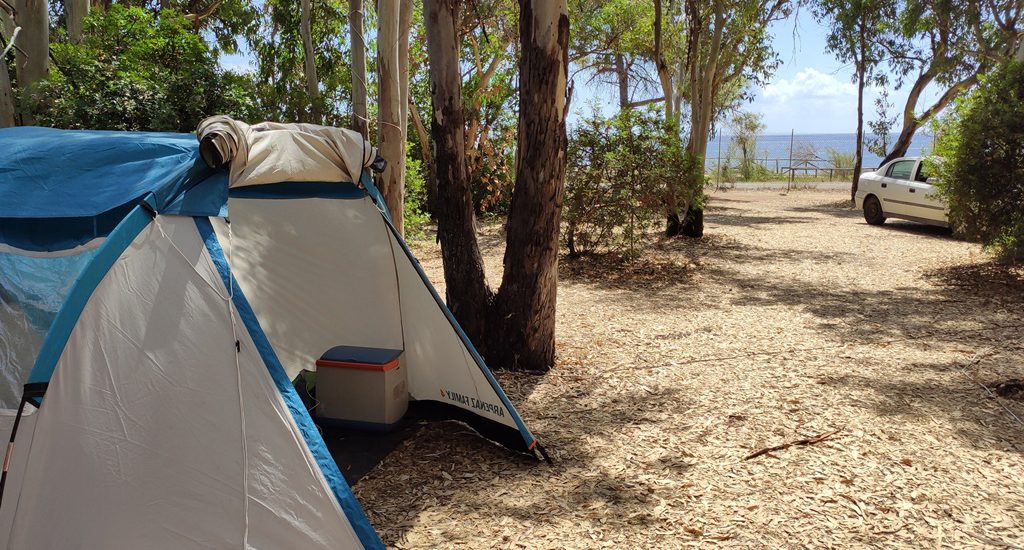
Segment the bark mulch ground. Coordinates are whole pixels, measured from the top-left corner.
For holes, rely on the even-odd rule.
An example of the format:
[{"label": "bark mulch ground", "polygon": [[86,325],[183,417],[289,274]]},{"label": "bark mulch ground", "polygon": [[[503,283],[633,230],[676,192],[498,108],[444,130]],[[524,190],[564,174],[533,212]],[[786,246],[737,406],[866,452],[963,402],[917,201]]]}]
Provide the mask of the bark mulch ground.
[{"label": "bark mulch ground", "polygon": [[[672,548],[701,545],[748,547],[1024,547],[1024,405],[1013,385],[1024,379],[1024,270],[993,265],[977,245],[954,240],[947,231],[893,220],[880,227],[866,226],[859,213],[843,206],[843,192],[729,191],[713,195],[704,240],[659,242],[644,259],[624,267],[610,258],[562,259],[558,311],[558,363],[547,376],[497,373],[522,415],[553,456],[554,467],[521,459],[453,424],[430,424],[404,443],[354,488],[386,544],[401,548]],[[482,235],[489,274],[500,274],[501,237],[489,226]],[[433,281],[442,282],[440,260],[434,242],[424,242],[417,251]]]}]

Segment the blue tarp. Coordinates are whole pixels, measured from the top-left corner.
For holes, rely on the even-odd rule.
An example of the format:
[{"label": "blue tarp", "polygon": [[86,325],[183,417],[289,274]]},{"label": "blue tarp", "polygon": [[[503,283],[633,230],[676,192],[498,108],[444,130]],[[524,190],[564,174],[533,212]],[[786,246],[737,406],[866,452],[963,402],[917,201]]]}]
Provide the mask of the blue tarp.
[{"label": "blue tarp", "polygon": [[227,175],[225,171],[209,169],[199,157],[197,138],[192,134],[68,130],[34,127],[0,128],[0,218],[93,218],[113,209],[135,203],[149,193],[153,194],[156,210],[163,212],[185,192],[211,178],[222,179],[222,184],[202,187],[220,191],[213,196],[193,197],[188,202],[192,211],[180,213],[195,215],[218,215],[226,200]]}]

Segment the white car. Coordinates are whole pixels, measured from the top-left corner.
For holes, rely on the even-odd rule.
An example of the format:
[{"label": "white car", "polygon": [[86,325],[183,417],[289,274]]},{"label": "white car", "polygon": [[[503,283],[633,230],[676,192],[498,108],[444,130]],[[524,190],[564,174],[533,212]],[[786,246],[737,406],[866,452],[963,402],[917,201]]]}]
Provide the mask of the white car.
[{"label": "white car", "polygon": [[861,174],[855,198],[857,208],[863,210],[867,224],[880,225],[889,217],[900,218],[922,223],[945,227],[949,227],[948,208],[933,185],[929,183],[929,176],[926,164],[921,157],[902,157],[893,160],[874,171]]}]

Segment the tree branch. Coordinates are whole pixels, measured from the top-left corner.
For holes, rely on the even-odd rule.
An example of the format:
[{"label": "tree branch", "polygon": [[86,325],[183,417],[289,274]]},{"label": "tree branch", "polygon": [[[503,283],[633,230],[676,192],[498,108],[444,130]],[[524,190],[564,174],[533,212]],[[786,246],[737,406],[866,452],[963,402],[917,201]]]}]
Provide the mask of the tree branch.
[{"label": "tree branch", "polygon": [[666,100],[663,95],[662,97],[653,98],[635,101],[630,102],[626,104],[626,107],[631,109],[647,105],[661,102]]},{"label": "tree branch", "polygon": [[214,0],[207,8],[200,12],[183,15],[185,19],[194,23],[197,23],[209,17],[215,12],[222,2],[222,0]]}]

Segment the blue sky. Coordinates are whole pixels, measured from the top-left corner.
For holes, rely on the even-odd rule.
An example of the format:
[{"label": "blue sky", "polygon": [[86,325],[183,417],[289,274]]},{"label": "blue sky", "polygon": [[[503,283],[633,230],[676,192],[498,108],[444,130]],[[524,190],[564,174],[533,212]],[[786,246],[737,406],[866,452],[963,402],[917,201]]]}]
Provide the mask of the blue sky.
[{"label": "blue sky", "polygon": [[[774,44],[782,62],[776,74],[764,88],[758,90],[753,101],[746,109],[762,114],[768,133],[782,134],[794,129],[796,133],[846,133],[855,131],[857,94],[853,66],[839,62],[826,48],[826,36],[828,29],[820,25],[807,13],[801,13],[797,19],[776,23],[773,30]],[[878,90],[868,88],[865,97],[865,118],[871,120],[875,109],[874,102]],[[890,101],[897,106],[905,102],[906,94],[889,89]]]},{"label": "blue sky", "polygon": [[[856,130],[856,85],[852,79],[853,65],[841,63],[826,49],[826,28],[818,24],[805,10],[797,17],[776,23],[772,29],[775,50],[783,63],[766,85],[753,91],[753,100],[742,108],[761,114],[768,134],[789,134],[792,129],[798,134],[851,133]],[[600,102],[603,112],[614,113],[617,102],[617,88],[597,82],[588,82],[586,75],[577,75],[572,109],[575,115],[589,109],[588,105]],[[245,70],[252,67],[250,53],[243,51],[238,54],[222,56],[221,65],[231,70]],[[889,88],[889,100],[894,105],[891,114],[901,110],[908,91]],[[880,90],[867,88],[864,109],[866,121],[874,118],[874,100]],[[937,97],[935,90],[927,90],[921,98],[922,104]],[[632,99],[641,99],[641,93]]]},{"label": "blue sky", "polygon": [[[763,87],[752,90],[753,100],[742,106],[743,110],[752,111],[761,114],[768,134],[789,134],[791,130],[798,134],[853,133],[856,129],[856,115],[857,93],[852,65],[839,62],[826,48],[826,36],[828,29],[821,25],[805,10],[797,17],[776,23],[772,29],[774,47],[782,63],[773,76]],[[617,101],[617,88],[599,83],[588,85],[585,76],[577,79],[573,110],[578,114],[587,111],[591,103],[598,101],[608,115],[615,112]],[[881,90],[868,87],[865,93],[864,109],[866,122],[875,118],[875,99]],[[889,90],[889,100],[893,105],[889,116],[901,111],[907,95],[906,89],[897,91],[892,86]],[[922,104],[937,97],[935,91],[927,89],[921,99]],[[644,94],[635,92],[633,100],[641,99]]]}]

